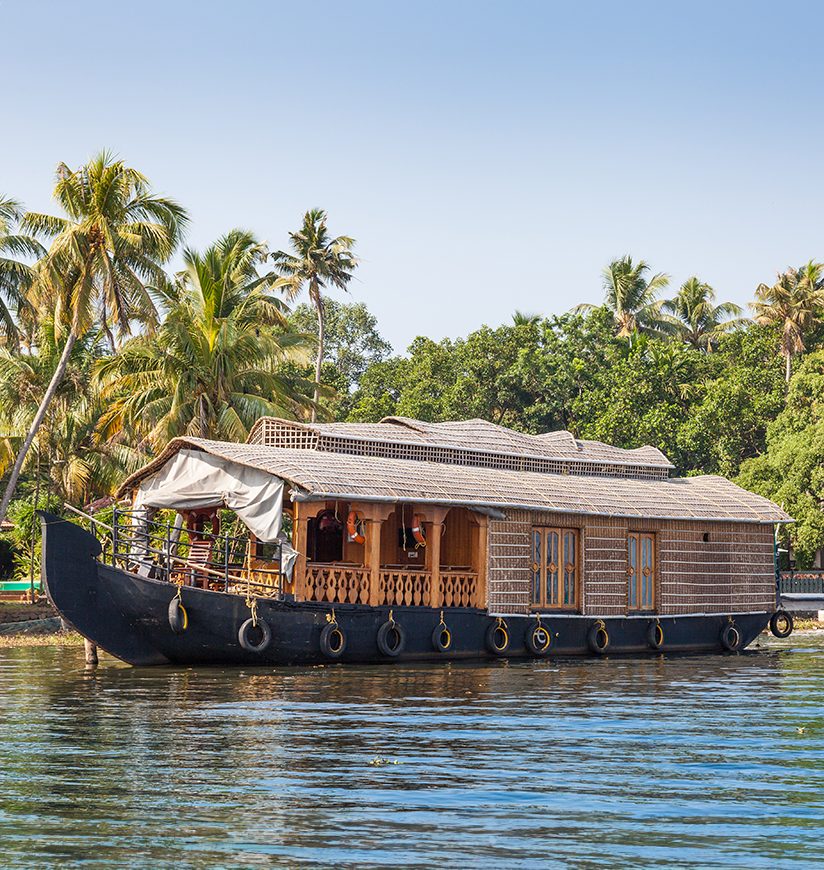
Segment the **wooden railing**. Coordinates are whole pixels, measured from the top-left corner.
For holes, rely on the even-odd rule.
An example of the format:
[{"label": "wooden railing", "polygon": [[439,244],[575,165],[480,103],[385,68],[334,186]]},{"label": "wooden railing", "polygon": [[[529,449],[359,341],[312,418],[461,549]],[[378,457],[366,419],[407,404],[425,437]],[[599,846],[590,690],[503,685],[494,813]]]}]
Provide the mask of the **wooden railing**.
[{"label": "wooden railing", "polygon": [[478,573],[464,571],[458,572],[442,571],[440,575],[440,602],[435,602],[433,606],[442,607],[476,607],[483,606],[483,602],[478,601]]},{"label": "wooden railing", "polygon": [[431,576],[429,572],[415,571],[410,571],[403,569],[384,569],[380,571],[379,586],[379,605],[408,606],[422,606],[429,605],[431,586]]},{"label": "wooden railing", "polygon": [[324,565],[310,562],[306,567],[305,582],[305,600],[336,603],[368,603],[370,574],[367,568],[356,566]]}]

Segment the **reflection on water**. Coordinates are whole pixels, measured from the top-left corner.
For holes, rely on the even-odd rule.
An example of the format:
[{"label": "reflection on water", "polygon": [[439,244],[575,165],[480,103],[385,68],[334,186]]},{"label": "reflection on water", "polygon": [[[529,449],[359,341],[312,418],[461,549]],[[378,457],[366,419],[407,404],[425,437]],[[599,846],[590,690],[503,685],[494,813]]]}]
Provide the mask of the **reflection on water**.
[{"label": "reflection on water", "polygon": [[795,637],[789,648],[735,656],[369,667],[323,667],[279,670],[131,669],[106,660],[96,672],[83,672],[82,648],[0,650],[0,843],[3,866],[73,863],[85,858],[98,866],[298,866],[302,864],[526,867],[554,865],[777,866],[818,862],[824,826],[824,650]]}]

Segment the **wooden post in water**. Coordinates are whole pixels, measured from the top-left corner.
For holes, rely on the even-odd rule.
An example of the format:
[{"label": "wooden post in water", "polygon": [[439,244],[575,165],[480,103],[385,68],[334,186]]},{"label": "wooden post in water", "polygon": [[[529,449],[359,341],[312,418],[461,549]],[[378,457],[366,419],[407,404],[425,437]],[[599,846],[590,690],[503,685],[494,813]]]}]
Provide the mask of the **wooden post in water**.
[{"label": "wooden post in water", "polygon": [[87,639],[84,638],[85,661],[88,666],[98,666],[98,650],[96,644]]}]

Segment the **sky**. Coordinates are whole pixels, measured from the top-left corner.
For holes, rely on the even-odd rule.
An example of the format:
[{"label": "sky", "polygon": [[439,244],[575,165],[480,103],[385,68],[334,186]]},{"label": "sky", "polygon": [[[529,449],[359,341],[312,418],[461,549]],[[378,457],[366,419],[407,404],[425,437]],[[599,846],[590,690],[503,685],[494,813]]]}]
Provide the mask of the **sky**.
[{"label": "sky", "polygon": [[0,96],[0,192],[47,212],[57,162],[76,166],[106,147],[149,176],[155,190],[178,199],[191,213],[188,244],[199,249],[236,225],[250,229],[277,250],[308,208],[326,208],[332,233],[355,236],[362,261],[349,296],[368,305],[398,352],[419,334],[438,339],[509,321],[514,310],[550,315],[602,299],[601,270],[610,259],[628,253],[671,275],[675,286],[695,273],[715,287],[719,298],[747,304],[756,286],[789,265],[824,256],[822,228],[822,4],[791,2],[483,2],[291,2],[144,0],[137,4],[0,0],[4,84]]}]

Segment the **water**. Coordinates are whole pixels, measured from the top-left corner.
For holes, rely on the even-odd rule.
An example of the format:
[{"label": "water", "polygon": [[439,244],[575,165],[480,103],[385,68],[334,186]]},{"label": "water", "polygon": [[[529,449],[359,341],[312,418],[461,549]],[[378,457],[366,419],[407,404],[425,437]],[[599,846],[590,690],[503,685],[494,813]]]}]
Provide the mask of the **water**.
[{"label": "water", "polygon": [[796,636],[781,649],[729,656],[442,665],[281,669],[130,669],[106,659],[96,672],[84,672],[81,649],[27,648],[0,651],[0,863],[4,866],[65,866],[84,861],[98,867],[416,866],[420,867],[807,866],[821,863],[824,812],[824,647]]}]

